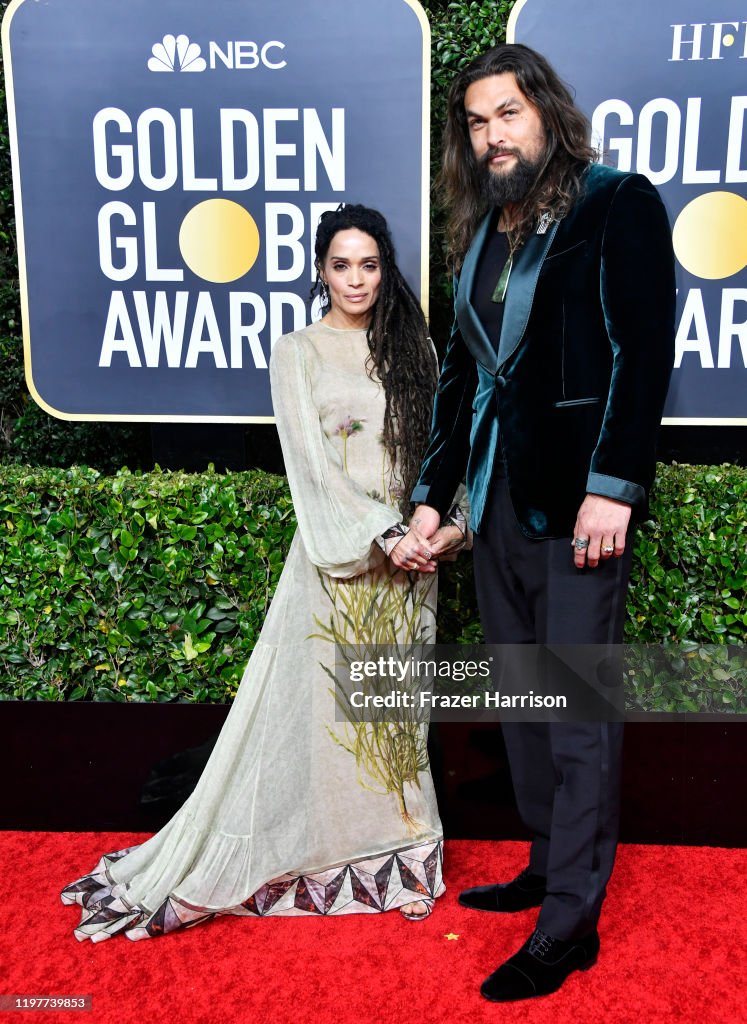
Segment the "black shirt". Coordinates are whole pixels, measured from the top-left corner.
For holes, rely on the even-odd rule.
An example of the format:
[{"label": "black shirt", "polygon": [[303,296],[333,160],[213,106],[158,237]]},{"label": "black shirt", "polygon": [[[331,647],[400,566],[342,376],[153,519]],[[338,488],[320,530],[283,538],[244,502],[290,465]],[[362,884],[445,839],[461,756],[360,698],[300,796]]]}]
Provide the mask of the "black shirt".
[{"label": "black shirt", "polygon": [[509,246],[506,234],[497,230],[498,212],[492,218],[478,261],[471,298],[471,303],[477,314],[488,337],[497,350],[502,326],[504,303],[493,301],[493,295],[502,271],[509,256]]}]

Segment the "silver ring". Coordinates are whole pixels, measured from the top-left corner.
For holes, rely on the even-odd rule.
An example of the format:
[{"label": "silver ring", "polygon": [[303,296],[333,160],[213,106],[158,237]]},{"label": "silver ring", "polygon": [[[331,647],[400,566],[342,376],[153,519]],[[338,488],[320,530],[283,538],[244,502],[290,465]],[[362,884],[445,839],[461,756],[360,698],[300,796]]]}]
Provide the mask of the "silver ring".
[{"label": "silver ring", "polygon": [[575,548],[580,551],[585,550],[589,547],[590,538],[580,537],[576,537],[573,541]]},{"label": "silver ring", "polygon": [[603,546],[600,550],[604,553],[609,554],[613,553],[614,549],[614,546]]}]

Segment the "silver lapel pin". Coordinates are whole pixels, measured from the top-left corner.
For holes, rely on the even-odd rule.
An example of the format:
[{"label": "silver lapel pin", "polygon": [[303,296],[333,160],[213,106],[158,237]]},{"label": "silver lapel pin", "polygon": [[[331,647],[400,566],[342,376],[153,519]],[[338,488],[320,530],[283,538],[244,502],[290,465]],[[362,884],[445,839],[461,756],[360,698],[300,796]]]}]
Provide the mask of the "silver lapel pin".
[{"label": "silver lapel pin", "polygon": [[538,235],[544,235],[553,219],[552,214],[547,211],[542,213],[536,233]]}]

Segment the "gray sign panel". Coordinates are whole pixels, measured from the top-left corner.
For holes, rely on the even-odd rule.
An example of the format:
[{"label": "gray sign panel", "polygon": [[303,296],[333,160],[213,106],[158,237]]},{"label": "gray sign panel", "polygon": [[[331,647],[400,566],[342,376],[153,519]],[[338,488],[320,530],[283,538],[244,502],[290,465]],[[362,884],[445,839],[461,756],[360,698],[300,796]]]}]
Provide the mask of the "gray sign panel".
[{"label": "gray sign panel", "polygon": [[158,0],[44,0],[14,0],[3,24],[19,234],[28,385],[37,401],[52,414],[72,419],[259,420],[272,416],[267,367],[272,344],[279,335],[309,322],[308,295],[314,277],[311,253],[319,213],[342,202],[363,202],[382,210],[392,227],[402,269],[417,294],[427,296],[427,160],[429,31],[424,13],[415,0],[388,0],[352,5],[341,0]]}]

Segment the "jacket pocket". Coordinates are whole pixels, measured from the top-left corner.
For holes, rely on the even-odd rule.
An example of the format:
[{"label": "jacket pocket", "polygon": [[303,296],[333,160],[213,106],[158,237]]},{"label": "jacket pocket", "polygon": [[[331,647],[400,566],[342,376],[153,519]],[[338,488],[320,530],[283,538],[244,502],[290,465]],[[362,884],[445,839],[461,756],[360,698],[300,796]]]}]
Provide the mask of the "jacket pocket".
[{"label": "jacket pocket", "polygon": [[554,260],[566,257],[571,254],[578,255],[587,247],[588,241],[583,239],[571,246],[554,253],[551,250],[545,258],[544,264],[550,263]]},{"label": "jacket pocket", "polygon": [[583,398],[559,401],[553,403],[553,408],[559,408],[580,406],[596,404],[602,400],[598,397],[586,397],[588,398]]}]

